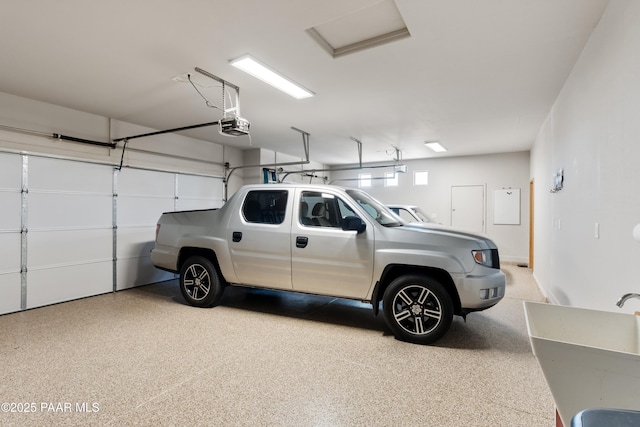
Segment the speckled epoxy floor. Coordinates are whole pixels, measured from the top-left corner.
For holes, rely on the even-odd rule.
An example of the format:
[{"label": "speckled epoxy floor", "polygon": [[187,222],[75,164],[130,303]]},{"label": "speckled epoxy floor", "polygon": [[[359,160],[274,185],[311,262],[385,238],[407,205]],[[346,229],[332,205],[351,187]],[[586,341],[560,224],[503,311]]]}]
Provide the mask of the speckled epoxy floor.
[{"label": "speckled epoxy floor", "polygon": [[[229,287],[221,305],[210,310],[186,306],[174,281],[79,300],[0,317],[0,400],[3,404],[0,425],[80,425],[329,426],[554,426],[554,403],[528,341],[521,300],[543,301],[528,270],[506,263],[507,297],[492,309],[469,315],[466,324],[457,316],[448,334],[434,346],[418,346],[394,340],[380,318],[374,318],[368,305],[343,300]],[[13,403],[14,412],[5,412],[4,402]]]}]

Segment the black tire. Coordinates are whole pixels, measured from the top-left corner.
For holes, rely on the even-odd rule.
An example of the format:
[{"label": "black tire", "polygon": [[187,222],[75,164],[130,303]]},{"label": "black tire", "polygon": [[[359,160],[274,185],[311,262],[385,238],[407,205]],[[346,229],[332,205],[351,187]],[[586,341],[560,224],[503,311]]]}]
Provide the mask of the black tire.
[{"label": "black tire", "polygon": [[429,276],[415,275],[406,275],[395,279],[385,291],[383,299],[383,310],[386,323],[397,339],[418,344],[429,344],[439,340],[448,330],[453,320],[453,304],[450,296],[441,283]]},{"label": "black tire", "polygon": [[212,307],[219,301],[222,296],[224,289],[224,284],[216,267],[209,259],[201,256],[192,256],[183,265],[180,272],[180,290],[187,303],[193,306],[200,307]]}]

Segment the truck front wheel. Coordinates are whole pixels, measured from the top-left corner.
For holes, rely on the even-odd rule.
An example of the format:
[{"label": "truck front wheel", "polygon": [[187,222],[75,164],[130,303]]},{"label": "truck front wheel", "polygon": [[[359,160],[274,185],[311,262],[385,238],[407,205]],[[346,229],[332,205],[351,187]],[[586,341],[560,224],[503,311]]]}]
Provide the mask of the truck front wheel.
[{"label": "truck front wheel", "polygon": [[383,299],[383,309],[385,320],[397,339],[418,344],[430,344],[442,337],[447,331],[452,323],[453,313],[453,304],[449,295],[442,284],[436,280],[427,276],[415,275],[406,275],[395,279],[385,291]]},{"label": "truck front wheel", "polygon": [[222,296],[224,288],[222,281],[216,268],[210,260],[201,256],[194,256],[187,259],[180,271],[180,289],[183,296],[190,305],[198,307],[211,307],[217,303]]}]

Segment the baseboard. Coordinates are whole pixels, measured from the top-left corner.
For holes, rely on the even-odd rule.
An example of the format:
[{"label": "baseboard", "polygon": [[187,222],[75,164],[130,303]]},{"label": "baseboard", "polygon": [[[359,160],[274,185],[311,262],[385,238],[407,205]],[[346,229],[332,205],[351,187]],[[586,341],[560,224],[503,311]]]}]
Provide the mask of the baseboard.
[{"label": "baseboard", "polygon": [[552,301],[552,298],[550,298],[546,291],[540,284],[534,270],[532,276],[534,282],[544,298],[545,302],[548,303],[557,303]]},{"label": "baseboard", "polygon": [[528,265],[528,258],[518,257],[506,256],[500,255],[500,261],[505,263],[516,264],[524,264]]}]

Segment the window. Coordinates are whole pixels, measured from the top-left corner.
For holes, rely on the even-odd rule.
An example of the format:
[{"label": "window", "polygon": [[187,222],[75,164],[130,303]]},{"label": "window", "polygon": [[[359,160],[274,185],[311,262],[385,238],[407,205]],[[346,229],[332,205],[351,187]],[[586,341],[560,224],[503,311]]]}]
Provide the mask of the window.
[{"label": "window", "polygon": [[404,225],[398,220],[398,217],[392,214],[386,207],[363,191],[350,189],[345,191],[352,199],[356,203],[373,219],[383,226],[392,227]]},{"label": "window", "polygon": [[304,191],[301,196],[299,214],[299,220],[302,225],[313,226],[341,228],[343,219],[347,216],[354,215],[351,209],[346,206],[343,201],[331,194],[318,192]]},{"label": "window", "polygon": [[364,187],[371,187],[371,174],[369,173],[363,173],[359,174],[359,187],[363,188]]},{"label": "window", "polygon": [[389,172],[385,173],[385,186],[390,187],[397,187],[398,185],[398,176],[399,175],[394,172]]},{"label": "window", "polygon": [[414,174],[414,185],[428,185],[428,171],[415,171]]},{"label": "window", "polygon": [[242,210],[243,215],[246,221],[252,223],[279,224],[284,221],[288,194],[288,190],[255,190],[248,193],[243,205]]}]

